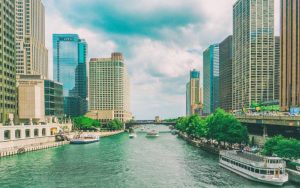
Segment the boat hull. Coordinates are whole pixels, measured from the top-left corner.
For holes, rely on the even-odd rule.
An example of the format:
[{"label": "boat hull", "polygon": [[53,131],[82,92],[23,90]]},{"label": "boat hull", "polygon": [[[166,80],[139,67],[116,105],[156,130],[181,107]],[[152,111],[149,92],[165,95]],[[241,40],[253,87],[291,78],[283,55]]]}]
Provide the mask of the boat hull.
[{"label": "boat hull", "polygon": [[70,144],[88,144],[92,143],[99,142],[98,138],[97,140],[72,140],[71,139]]},{"label": "boat hull", "polygon": [[274,181],[274,179],[271,181],[266,180],[257,178],[255,177],[240,171],[229,166],[225,164],[219,162],[219,165],[224,168],[233,172],[241,176],[250,180],[262,183],[278,186],[281,186],[286,182],[288,181]]}]

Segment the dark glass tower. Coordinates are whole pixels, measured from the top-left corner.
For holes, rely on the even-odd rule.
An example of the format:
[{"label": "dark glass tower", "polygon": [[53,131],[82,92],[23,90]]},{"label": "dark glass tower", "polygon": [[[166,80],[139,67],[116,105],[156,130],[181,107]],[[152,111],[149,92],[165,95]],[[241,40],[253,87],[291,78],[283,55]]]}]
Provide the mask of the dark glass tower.
[{"label": "dark glass tower", "polygon": [[87,72],[86,67],[87,43],[76,34],[53,34],[53,46],[54,76],[54,80],[63,83],[64,91],[63,89],[64,99],[64,113],[68,116],[79,116],[85,114],[87,111]]}]

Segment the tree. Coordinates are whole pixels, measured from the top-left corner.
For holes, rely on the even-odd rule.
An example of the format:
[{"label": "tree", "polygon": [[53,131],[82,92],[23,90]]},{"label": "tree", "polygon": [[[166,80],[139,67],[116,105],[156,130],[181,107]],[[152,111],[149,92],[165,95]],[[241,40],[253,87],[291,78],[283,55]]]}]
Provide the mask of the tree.
[{"label": "tree", "polygon": [[114,119],[110,121],[109,121],[107,125],[107,128],[111,130],[119,130],[123,129],[123,123],[118,119]]},{"label": "tree", "polygon": [[94,130],[100,128],[101,128],[101,124],[100,122],[87,117],[81,116],[79,117],[77,117],[73,119],[74,127],[80,130]]},{"label": "tree", "polygon": [[221,109],[217,109],[215,113],[207,118],[206,120],[208,128],[208,133],[207,135],[209,139],[211,139],[215,140],[219,142],[227,142],[231,144],[237,143],[248,142],[248,133],[247,128],[240,123],[234,116],[228,113]]},{"label": "tree", "polygon": [[289,139],[285,138],[282,136],[277,136],[267,140],[264,146],[263,152],[261,152],[265,155],[269,156],[276,155],[279,157],[285,158],[288,159],[299,159],[300,157],[300,141],[299,141],[295,139]]}]

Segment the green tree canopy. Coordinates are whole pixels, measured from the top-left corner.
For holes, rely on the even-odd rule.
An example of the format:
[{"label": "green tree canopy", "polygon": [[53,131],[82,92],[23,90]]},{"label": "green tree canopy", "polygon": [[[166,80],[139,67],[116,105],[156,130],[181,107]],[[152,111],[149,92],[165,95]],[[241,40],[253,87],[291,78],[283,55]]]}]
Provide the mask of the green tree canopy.
[{"label": "green tree canopy", "polygon": [[87,117],[81,116],[79,117],[77,117],[73,119],[73,123],[75,128],[81,130],[94,130],[100,128],[101,128],[101,124],[100,122]]},{"label": "green tree canopy", "polygon": [[289,139],[285,138],[282,136],[277,136],[267,140],[264,146],[263,153],[264,154],[268,156],[276,155],[279,157],[285,158],[288,159],[299,159],[300,157],[300,141],[299,141],[295,139]]},{"label": "green tree canopy", "polygon": [[111,130],[119,130],[123,129],[123,123],[118,119],[114,119],[110,121],[109,121],[107,125],[107,128]]}]

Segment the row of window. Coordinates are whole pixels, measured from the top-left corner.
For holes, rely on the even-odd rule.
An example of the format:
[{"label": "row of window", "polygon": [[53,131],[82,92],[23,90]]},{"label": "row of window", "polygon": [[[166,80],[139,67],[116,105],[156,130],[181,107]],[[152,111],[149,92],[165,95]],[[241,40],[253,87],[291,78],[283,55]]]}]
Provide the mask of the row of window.
[{"label": "row of window", "polygon": [[[34,135],[32,136],[37,137],[42,136],[46,136],[46,128],[44,128],[42,129],[42,133],[43,134],[39,135],[39,129],[34,129]],[[7,131],[4,131],[4,140],[10,140],[11,138],[11,134],[13,133],[9,130],[5,130]],[[15,137],[15,139],[20,139],[22,136],[21,130],[18,129],[14,131]],[[31,131],[30,129],[26,129],[25,132],[25,138],[30,138],[31,136]],[[54,135],[54,132],[51,131],[51,135]]]}]

